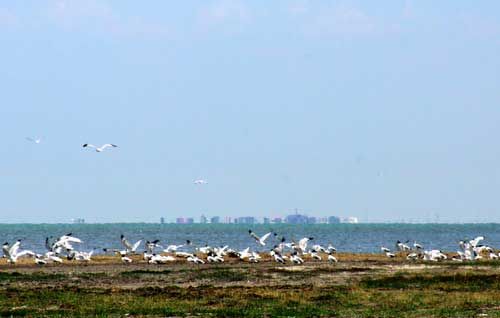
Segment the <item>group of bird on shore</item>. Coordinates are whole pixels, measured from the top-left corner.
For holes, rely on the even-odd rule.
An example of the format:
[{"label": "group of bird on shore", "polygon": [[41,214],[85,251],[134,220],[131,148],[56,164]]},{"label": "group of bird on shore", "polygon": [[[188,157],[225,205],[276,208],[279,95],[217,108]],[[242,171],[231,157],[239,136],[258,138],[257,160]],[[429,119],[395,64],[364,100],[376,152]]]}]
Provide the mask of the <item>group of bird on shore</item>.
[{"label": "group of bird on shore", "polygon": [[[78,251],[72,246],[83,241],[69,233],[57,238],[47,237],[45,243],[46,252],[42,253],[36,253],[30,250],[21,250],[21,239],[11,245],[6,241],[2,247],[3,253],[8,263],[15,264],[21,257],[32,257],[37,265],[44,265],[48,263],[61,263],[65,260],[89,262],[95,251],[99,250],[106,254],[110,253],[118,255],[122,263],[130,263],[134,261],[133,255],[142,255],[143,260],[150,264],[161,264],[184,259],[188,262],[197,264],[214,263],[222,263],[227,258],[233,258],[247,262],[256,263],[261,261],[263,253],[268,253],[274,261],[284,264],[288,262],[295,264],[303,264],[306,257],[320,261],[324,258],[331,263],[337,262],[335,255],[337,249],[331,244],[325,247],[319,244],[308,244],[315,239],[311,237],[305,237],[297,241],[293,240],[287,242],[284,236],[278,237],[278,233],[272,232],[259,236],[251,230],[248,230],[249,236],[259,248],[268,247],[265,252],[253,250],[249,247],[242,250],[231,249],[228,245],[215,247],[204,245],[195,246],[189,239],[180,244],[161,245],[159,240],[146,240],[142,246],[143,239],[139,240],[132,244],[122,233],[120,237],[121,248],[96,248],[88,252]],[[274,238],[274,244],[269,242]],[[139,249],[144,246],[144,250]]]},{"label": "group of bird on shore", "polygon": [[[63,263],[63,260],[82,262],[90,262],[95,251],[99,250],[106,254],[111,253],[119,256],[122,263],[128,264],[134,261],[133,255],[142,255],[143,260],[150,264],[163,264],[184,259],[188,262],[197,264],[214,263],[222,263],[227,258],[238,259],[245,262],[256,263],[261,262],[263,254],[267,253],[272,260],[279,263],[303,264],[306,259],[320,261],[325,259],[330,263],[339,262],[335,256],[337,249],[331,244],[324,246],[312,242],[314,237],[305,237],[299,240],[293,240],[287,241],[285,237],[271,231],[259,237],[254,231],[248,230],[249,236],[260,249],[265,248],[264,252],[248,247],[242,250],[235,250],[226,245],[222,246],[196,245],[188,240],[181,244],[162,245],[159,240],[145,240],[142,246],[143,239],[139,240],[132,244],[122,233],[120,237],[121,248],[96,248],[88,252],[76,250],[73,245],[82,243],[82,240],[69,233],[56,238],[48,236],[45,241],[46,250],[43,254],[21,249],[21,239],[11,245],[6,241],[2,247],[3,253],[8,263],[15,264],[21,257],[31,257],[37,265],[43,265],[50,263]],[[395,245],[394,253],[388,247],[381,247],[381,251],[389,258],[399,256],[411,261],[421,260],[426,261],[443,261],[450,258],[440,250],[425,250],[421,244],[415,242],[410,246],[409,241],[403,242],[398,240]],[[459,240],[459,249],[456,255],[451,256],[451,260],[460,262],[484,259],[499,260],[500,254],[495,253],[492,247],[480,243],[485,239],[482,235],[470,240]],[[140,249],[143,245],[144,249]]]},{"label": "group of bird on shore", "polygon": [[[482,259],[498,260],[500,257],[500,252],[495,254],[494,248],[480,243],[485,240],[484,236],[478,236],[470,240],[466,239],[460,240],[458,243],[459,248],[454,256],[453,254],[450,259],[457,262],[470,261],[474,261]],[[396,243],[394,252],[388,248],[383,246],[380,248],[382,253],[384,253],[389,258],[394,258],[397,254],[401,254],[407,258],[405,259],[415,261],[420,259],[424,261],[443,261],[449,259],[448,255],[443,252],[443,251],[435,249],[429,250],[424,250],[423,246],[415,241],[411,247],[409,244],[409,240],[404,243],[398,240]]]},{"label": "group of bird on shore", "polygon": [[89,262],[95,250],[89,252],[77,251],[73,246],[74,243],[83,243],[79,238],[72,236],[71,232],[55,239],[51,237],[47,237],[45,241],[45,246],[47,250],[44,254],[39,254],[29,250],[21,250],[21,240],[18,240],[11,245],[7,241],[2,245],[3,257],[7,258],[7,262],[10,263],[15,264],[19,258],[26,257],[32,257],[37,265],[44,265],[49,262],[56,263],[62,263],[63,259],[81,261]]}]

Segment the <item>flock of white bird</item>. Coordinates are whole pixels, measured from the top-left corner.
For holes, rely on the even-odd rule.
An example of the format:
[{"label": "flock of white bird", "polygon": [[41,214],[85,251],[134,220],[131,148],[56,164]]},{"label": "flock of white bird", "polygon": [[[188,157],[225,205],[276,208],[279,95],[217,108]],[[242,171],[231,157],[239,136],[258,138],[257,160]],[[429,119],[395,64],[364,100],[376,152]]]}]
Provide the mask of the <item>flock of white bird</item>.
[{"label": "flock of white bird", "polygon": [[[203,246],[195,246],[189,239],[183,244],[162,246],[158,240],[151,241],[147,240],[141,245],[144,240],[139,240],[132,244],[123,234],[120,239],[121,248],[102,248],[103,252],[117,254],[123,263],[133,263],[132,255],[142,254],[144,260],[151,264],[161,264],[184,259],[188,262],[197,264],[212,263],[223,263],[228,256],[245,262],[258,263],[262,258],[262,252],[258,252],[248,247],[240,251],[232,249],[227,245],[219,247]],[[305,237],[297,241],[286,242],[284,237],[278,238],[277,233],[271,232],[259,236],[249,229],[250,238],[261,248],[265,246],[273,246],[268,251],[274,261],[284,264],[288,262],[295,264],[303,264],[305,256],[315,260],[322,260],[324,256],[331,264],[338,261],[333,254],[337,251],[330,243],[326,248],[316,243],[308,248],[309,242],[314,239],[310,237]],[[37,265],[44,265],[48,263],[61,263],[66,260],[89,262],[96,249],[88,252],[77,251],[73,245],[83,242],[69,233],[57,238],[47,237],[45,242],[46,252],[42,254],[27,250],[21,250],[21,239],[11,245],[6,241],[2,247],[4,255],[8,263],[14,264],[22,257],[32,257]],[[142,245],[144,250],[138,250]],[[269,243],[273,238],[274,244]]]},{"label": "flock of white bird", "polygon": [[[471,240],[464,239],[458,242],[459,250],[451,258],[452,261],[462,262],[465,261],[474,261],[484,259],[496,260],[500,258],[500,253],[495,253],[494,248],[480,243],[485,240],[483,236],[479,236]],[[410,260],[439,261],[443,261],[448,259],[448,256],[440,250],[435,249],[431,250],[424,250],[422,245],[414,241],[413,248],[408,245],[409,240],[404,243],[398,240],[395,246],[395,252],[391,252],[390,248],[381,247],[381,250],[387,257],[392,258],[396,257],[396,253],[403,253],[409,261]]]},{"label": "flock of white bird", "polygon": [[52,237],[47,237],[45,243],[47,251],[43,254],[37,254],[30,250],[20,250],[21,244],[21,240],[16,241],[15,243],[11,245],[6,241],[2,246],[3,254],[9,263],[15,264],[20,257],[30,257],[34,258],[36,264],[40,265],[44,265],[49,262],[58,263],[62,263],[64,258],[68,260],[86,261],[90,261],[94,251],[86,252],[80,252],[75,250],[73,246],[74,243],[83,243],[80,239],[72,236],[71,232],[56,239],[52,239]]},{"label": "flock of white bird", "polygon": [[[133,263],[132,255],[142,255],[144,260],[151,264],[163,264],[184,259],[190,263],[202,264],[209,263],[222,263],[228,257],[248,262],[255,263],[259,262],[262,258],[263,253],[269,253],[271,259],[278,263],[284,264],[288,262],[294,264],[302,264],[307,259],[320,261],[325,259],[330,263],[335,263],[339,260],[335,257],[336,249],[331,243],[325,247],[319,244],[313,244],[314,237],[305,237],[297,241],[293,240],[287,242],[285,237],[279,237],[277,233],[270,232],[260,236],[249,229],[249,236],[259,248],[273,246],[264,252],[258,252],[248,247],[240,251],[232,249],[227,245],[218,247],[204,246],[196,246],[189,240],[182,244],[162,246],[159,240],[147,241],[142,245],[143,240],[139,240],[131,244],[123,234],[120,239],[121,248],[102,248],[103,252],[117,254],[123,263]],[[69,233],[57,238],[47,237],[45,242],[46,252],[41,254],[28,250],[21,250],[21,239],[11,245],[7,242],[2,245],[4,256],[8,262],[14,264],[22,257],[32,257],[37,265],[44,265],[48,263],[62,263],[64,259],[76,261],[89,262],[96,249],[86,252],[76,250],[73,245],[83,242]],[[424,250],[421,244],[414,242],[413,247],[406,242],[396,241],[394,253],[389,248],[381,247],[381,251],[389,258],[393,258],[399,255],[411,261],[421,260],[426,261],[443,261],[448,259],[447,255],[439,250]],[[451,260],[460,262],[484,259],[499,259],[500,253],[496,254],[491,246],[480,244],[484,239],[483,235],[471,240],[460,240],[458,253],[452,256]],[[139,250],[143,246],[145,250]]]}]

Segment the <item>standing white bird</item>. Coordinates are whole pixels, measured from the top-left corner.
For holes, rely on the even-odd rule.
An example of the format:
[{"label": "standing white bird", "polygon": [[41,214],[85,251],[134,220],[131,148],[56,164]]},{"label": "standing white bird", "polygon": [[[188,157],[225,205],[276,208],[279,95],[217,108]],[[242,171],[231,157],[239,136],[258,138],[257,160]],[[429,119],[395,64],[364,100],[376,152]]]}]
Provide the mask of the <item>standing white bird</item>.
[{"label": "standing white bird", "polygon": [[44,258],[42,258],[46,261],[51,261],[57,263],[62,263],[63,261],[60,257],[56,256],[54,252],[49,252],[51,251],[44,253]]},{"label": "standing white bird", "polygon": [[322,260],[321,256],[318,253],[315,249],[312,249],[310,252],[311,259],[312,258],[318,260]]},{"label": "standing white bird", "polygon": [[186,244],[174,245],[176,244],[168,245],[166,249],[162,250],[166,253],[177,252],[177,250],[187,245],[191,245],[191,241],[190,240],[186,240]]},{"label": "standing white bird", "polygon": [[409,251],[410,249],[410,247],[406,244],[404,244],[409,242],[407,241],[404,243],[398,240],[396,243],[396,249],[399,251]]},{"label": "standing white bird", "polygon": [[329,263],[335,263],[339,261],[335,258],[335,257],[332,252],[329,252],[328,255],[328,259]]},{"label": "standing white bird", "polygon": [[87,144],[87,143],[83,145],[83,148],[95,148],[96,152],[101,152],[105,150],[106,148],[111,147],[118,147],[117,145],[111,144],[105,144],[99,147],[91,144]]},{"label": "standing white bird", "polygon": [[276,262],[283,264],[285,263],[285,261],[282,255],[277,251],[276,250],[276,246],[275,249],[274,249],[270,251],[270,255],[273,257]]},{"label": "standing white bird", "polygon": [[290,261],[294,264],[303,264],[304,262],[302,258],[298,256],[297,252],[295,252],[290,255]]},{"label": "standing white bird", "polygon": [[247,258],[251,257],[252,254],[249,252],[250,248],[248,246],[247,248],[241,251],[237,252],[238,257],[242,260],[245,260],[243,259]]},{"label": "standing white bird", "polygon": [[117,253],[119,253],[122,263],[123,263],[127,264],[132,263],[132,259],[128,257],[127,258],[127,254],[126,251],[120,251]]},{"label": "standing white bird", "polygon": [[187,258],[187,261],[191,263],[200,264],[205,264],[205,262],[201,259],[196,256],[191,256]]},{"label": "standing white bird", "polygon": [[74,259],[78,261],[82,261],[87,262],[91,261],[91,258],[94,252],[94,250],[93,250],[89,252],[75,252]]},{"label": "standing white bird", "polygon": [[47,264],[47,260],[46,260],[42,257],[43,256],[38,254],[36,255],[35,256],[35,263],[38,265],[45,265]]},{"label": "standing white bird", "polygon": [[407,260],[411,260],[413,261],[417,260],[419,255],[417,253],[413,252],[413,253],[408,254],[406,258]]},{"label": "standing white bird", "polygon": [[249,261],[254,263],[258,263],[261,259],[261,257],[258,253],[254,252],[251,253],[253,254],[249,257]]},{"label": "standing white bird", "polygon": [[413,245],[415,250],[419,250],[423,249],[423,246],[415,241]]}]

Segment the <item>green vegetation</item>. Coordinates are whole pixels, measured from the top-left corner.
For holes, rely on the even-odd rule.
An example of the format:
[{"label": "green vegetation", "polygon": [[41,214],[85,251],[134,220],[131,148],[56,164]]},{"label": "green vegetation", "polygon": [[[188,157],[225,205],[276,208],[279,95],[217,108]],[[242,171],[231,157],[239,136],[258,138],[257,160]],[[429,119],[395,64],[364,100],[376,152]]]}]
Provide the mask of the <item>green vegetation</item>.
[{"label": "green vegetation", "polygon": [[188,317],[192,316],[231,317],[478,317],[500,317],[500,274],[495,266],[490,268],[438,267],[407,268],[403,267],[396,271],[385,265],[374,268],[373,263],[362,264],[326,266],[321,264],[308,266],[284,267],[267,264],[252,265],[236,263],[218,266],[190,267],[181,264],[157,270],[144,267],[113,266],[108,269],[95,268],[85,273],[73,273],[71,269],[54,273],[52,268],[45,268],[43,272],[0,272],[0,316],[53,317],[93,317],[152,316],[156,317],[173,316]]},{"label": "green vegetation", "polygon": [[168,270],[139,270],[125,271],[120,273],[121,276],[139,277],[143,275],[167,275],[171,273],[173,271],[166,269]]},{"label": "green vegetation", "polygon": [[192,278],[199,280],[206,280],[222,282],[237,282],[249,280],[251,277],[250,272],[238,269],[222,268],[211,268],[209,269],[205,269],[193,272]]},{"label": "green vegetation", "polygon": [[4,282],[27,281],[57,281],[65,278],[65,276],[60,274],[54,273],[34,272],[30,274],[26,274],[17,272],[0,272],[0,282]]},{"label": "green vegetation", "polygon": [[495,290],[500,291],[500,275],[498,274],[456,273],[440,275],[436,275],[429,272],[421,274],[411,274],[399,272],[394,275],[382,278],[371,278],[365,279],[361,282],[361,286],[368,288],[393,289],[428,289],[448,291],[463,291],[474,292],[490,290]]}]

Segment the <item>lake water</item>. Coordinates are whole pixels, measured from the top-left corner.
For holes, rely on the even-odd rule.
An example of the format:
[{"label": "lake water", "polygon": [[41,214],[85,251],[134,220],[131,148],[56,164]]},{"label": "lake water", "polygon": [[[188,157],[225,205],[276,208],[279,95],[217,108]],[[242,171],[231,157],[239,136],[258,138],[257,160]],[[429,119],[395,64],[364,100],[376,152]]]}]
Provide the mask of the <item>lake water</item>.
[{"label": "lake water", "polygon": [[162,245],[175,244],[182,244],[186,239],[190,239],[195,245],[203,246],[207,244],[211,246],[216,246],[228,244],[231,248],[238,249],[249,247],[255,250],[260,251],[269,249],[257,246],[248,234],[248,229],[252,228],[259,236],[272,230],[283,236],[288,240],[293,239],[297,240],[305,236],[314,237],[314,242],[324,245],[333,244],[339,252],[380,252],[380,246],[386,246],[393,249],[396,241],[417,241],[427,249],[441,249],[447,251],[457,251],[457,242],[462,239],[470,239],[480,235],[485,237],[484,243],[496,248],[500,248],[500,224],[328,224],[306,225],[272,224],[245,225],[227,224],[188,224],[184,225],[170,224],[145,224],[141,223],[131,224],[116,224],[0,224],[0,242],[12,242],[18,239],[22,239],[22,249],[31,249],[38,253],[45,252],[44,243],[45,237],[51,236],[57,237],[69,232],[83,240],[83,244],[75,244],[76,250],[89,250],[95,248],[120,248],[120,234],[124,234],[130,241],[159,239]]}]

